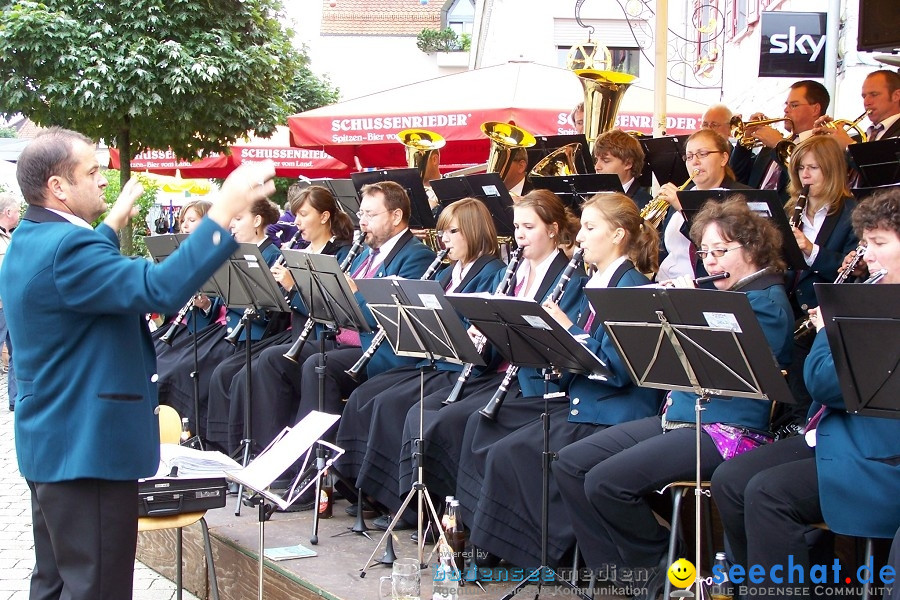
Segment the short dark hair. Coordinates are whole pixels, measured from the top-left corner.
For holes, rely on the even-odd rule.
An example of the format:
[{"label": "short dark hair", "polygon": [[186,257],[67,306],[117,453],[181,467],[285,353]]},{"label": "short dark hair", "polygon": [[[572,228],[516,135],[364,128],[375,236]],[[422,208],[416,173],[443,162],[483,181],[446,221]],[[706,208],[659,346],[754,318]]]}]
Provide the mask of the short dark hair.
[{"label": "short dark hair", "polygon": [[900,74],[890,69],[879,69],[867,74],[866,79],[870,78],[877,75],[880,75],[884,77],[890,94],[892,94],[900,88]]},{"label": "short dark hair", "polygon": [[401,209],[402,213],[402,222],[408,224],[411,212],[410,200],[405,189],[397,183],[392,181],[385,181],[376,183],[364,185],[360,190],[360,197],[380,192],[384,197],[384,203],[387,210],[391,211]]},{"label": "short dark hair", "polygon": [[730,195],[724,202],[708,201],[694,217],[690,230],[690,238],[699,249],[705,229],[712,223],[717,224],[722,235],[726,240],[739,242],[753,265],[759,268],[771,266],[783,271],[785,267],[781,254],[782,237],[780,232],[770,220],[755,213],[748,206],[746,197],[738,193]]},{"label": "short dark hair", "polygon": [[27,203],[31,205],[43,206],[45,202],[44,194],[49,178],[53,176],[62,176],[74,183],[74,173],[78,163],[73,154],[73,145],[77,140],[93,147],[94,142],[86,136],[78,132],[57,127],[52,127],[40,133],[27,145],[18,158],[16,175],[18,184]]},{"label": "short dark hair", "polygon": [[251,214],[255,216],[260,216],[262,221],[262,227],[264,228],[270,225],[274,225],[279,220],[280,212],[278,206],[266,198],[262,198],[257,200],[251,205],[250,210]]},{"label": "short dark hair", "polygon": [[645,155],[640,143],[631,135],[621,130],[614,129],[601,134],[596,140],[593,150],[593,156],[595,163],[602,154],[608,153],[622,161],[632,161],[631,174],[635,179],[641,176],[644,164]]},{"label": "short dark hair", "polygon": [[830,101],[830,95],[826,87],[819,82],[812,80],[800,80],[791,85],[791,89],[803,89],[804,96],[809,104],[820,104],[820,114],[826,114]]},{"label": "short dark hair", "polygon": [[900,189],[893,187],[875,193],[861,201],[854,210],[852,214],[852,223],[857,237],[861,239],[865,231],[879,228],[891,230],[900,238]]}]

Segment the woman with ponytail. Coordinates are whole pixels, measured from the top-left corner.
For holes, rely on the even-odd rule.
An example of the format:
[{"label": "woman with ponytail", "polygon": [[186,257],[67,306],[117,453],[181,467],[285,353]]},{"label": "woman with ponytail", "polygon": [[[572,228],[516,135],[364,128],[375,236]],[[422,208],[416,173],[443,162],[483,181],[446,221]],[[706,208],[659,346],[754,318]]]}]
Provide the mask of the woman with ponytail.
[{"label": "woman with ponytail", "polygon": [[[646,274],[656,271],[659,239],[656,230],[643,224],[636,203],[624,194],[598,194],[582,206],[581,227],[576,240],[584,252],[584,262],[593,267],[593,274],[571,282],[569,287],[581,297],[574,318],[549,301],[542,305],[555,320],[580,340],[607,365],[612,374],[607,381],[594,380],[582,375],[564,374],[561,385],[569,398],[550,402],[550,450],[555,452],[608,426],[657,414],[660,396],[657,390],[634,387],[623,363],[602,326],[602,315],[595,315],[584,292],[584,288],[628,287],[649,284]],[[541,546],[542,424],[540,416],[545,407],[541,395],[528,398],[517,398],[504,404],[499,418],[525,424],[494,444],[487,452],[482,491],[471,525],[471,542],[479,549],[522,567],[539,567]],[[548,562],[555,565],[575,540],[574,531],[566,514],[560,489],[551,478],[549,515]]]}]

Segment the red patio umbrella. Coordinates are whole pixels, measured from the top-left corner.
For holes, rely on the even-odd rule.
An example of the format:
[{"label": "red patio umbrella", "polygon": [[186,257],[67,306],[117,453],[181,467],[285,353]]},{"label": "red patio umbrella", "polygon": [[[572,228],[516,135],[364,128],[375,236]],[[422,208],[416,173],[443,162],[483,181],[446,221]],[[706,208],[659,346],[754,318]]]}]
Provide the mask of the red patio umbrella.
[{"label": "red patio umbrella", "polygon": [[[479,129],[484,121],[512,122],[535,135],[554,135],[575,133],[568,121],[569,111],[585,97],[577,76],[569,70],[526,62],[511,63],[467,71],[407,85],[308,111],[289,117],[291,143],[297,147],[322,150],[349,165],[357,164],[362,167],[389,167],[406,166],[404,148],[396,139],[396,133],[409,128],[423,128],[441,134],[448,144],[440,151],[443,166],[482,163],[488,158],[489,141]],[[625,93],[616,122],[618,128],[652,134],[653,94],[651,90],[633,84]],[[671,96],[668,100],[668,134],[691,133],[699,128],[700,117],[706,106],[702,104]]]},{"label": "red patio umbrella", "polygon": [[[274,160],[276,167],[276,177],[296,178],[302,175],[309,178],[347,178],[351,170],[347,165],[321,150],[292,147],[288,144],[289,134],[288,128],[281,126],[271,138],[252,138],[231,147],[231,155],[215,154],[193,161],[179,159],[172,150],[149,150],[138,154],[131,160],[131,169],[136,172],[143,171],[172,176],[178,169],[184,178],[224,178],[244,161]],[[110,147],[110,167],[118,169],[120,165],[119,151]]]}]

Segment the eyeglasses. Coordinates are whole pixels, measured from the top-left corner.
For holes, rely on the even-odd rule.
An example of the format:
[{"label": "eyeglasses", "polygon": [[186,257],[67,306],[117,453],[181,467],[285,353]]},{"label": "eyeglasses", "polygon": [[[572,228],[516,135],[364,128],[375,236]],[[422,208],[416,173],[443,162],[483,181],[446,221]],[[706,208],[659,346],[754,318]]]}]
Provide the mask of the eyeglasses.
[{"label": "eyeglasses", "polygon": [[459,232],[461,230],[458,228],[449,228],[451,229],[441,230],[437,230],[436,233],[438,238],[442,238],[445,235],[453,235]]},{"label": "eyeglasses", "polygon": [[693,160],[695,156],[701,159],[705,159],[709,155],[715,153],[721,153],[724,151],[718,151],[700,150],[695,153],[693,152],[688,152],[683,156],[683,160],[686,162]]},{"label": "eyeglasses", "polygon": [[356,216],[361,220],[370,221],[375,217],[390,211],[385,210],[380,212],[375,213],[363,211],[357,211]]},{"label": "eyeglasses", "polygon": [[795,102],[797,101],[793,102],[786,102],[784,106],[789,109],[794,110],[801,106],[808,106],[811,104],[807,103]]},{"label": "eyeglasses", "polygon": [[730,248],[720,249],[702,250],[697,250],[696,254],[701,260],[705,260],[708,254],[715,258],[721,258],[728,252],[743,247],[742,245],[741,245]]}]

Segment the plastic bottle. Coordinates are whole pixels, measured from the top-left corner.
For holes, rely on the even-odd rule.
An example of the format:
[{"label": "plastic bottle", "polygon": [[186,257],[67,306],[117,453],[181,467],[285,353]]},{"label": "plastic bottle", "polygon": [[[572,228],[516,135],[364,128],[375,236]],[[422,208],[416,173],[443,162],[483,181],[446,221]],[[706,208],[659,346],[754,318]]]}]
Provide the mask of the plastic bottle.
[{"label": "plastic bottle", "polygon": [[458,593],[460,573],[454,568],[453,557],[453,550],[446,544],[441,544],[439,552],[439,564],[434,576],[432,600],[458,600]]},{"label": "plastic bottle", "polygon": [[714,565],[719,568],[713,571],[714,577],[720,572],[724,578],[723,582],[717,583],[714,580],[710,588],[710,596],[711,600],[732,600],[734,597],[734,588],[732,583],[728,578],[728,568],[725,552],[716,552]]},{"label": "plastic bottle", "polygon": [[319,518],[325,519],[332,518],[333,514],[334,479],[332,473],[327,469],[322,477],[321,490],[318,508]]}]

